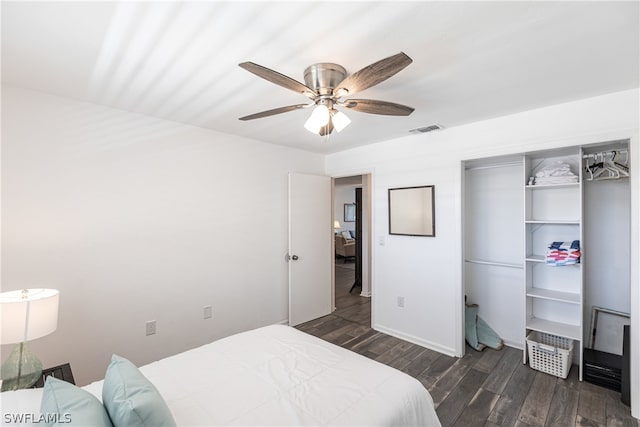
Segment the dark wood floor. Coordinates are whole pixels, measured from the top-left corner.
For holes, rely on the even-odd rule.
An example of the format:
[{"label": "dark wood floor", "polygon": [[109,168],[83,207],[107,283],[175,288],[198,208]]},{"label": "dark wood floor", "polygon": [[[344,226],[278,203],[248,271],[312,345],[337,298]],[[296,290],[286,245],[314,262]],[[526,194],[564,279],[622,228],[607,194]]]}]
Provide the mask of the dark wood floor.
[{"label": "dark wood floor", "polygon": [[630,416],[630,409],[621,403],[619,393],[579,380],[577,366],[572,368],[568,379],[564,380],[533,370],[522,363],[522,351],[510,348],[497,351],[489,349],[479,353],[467,346],[466,355],[460,359],[444,355],[371,329],[370,299],[348,292],[353,282],[354,270],[343,267],[342,260],[336,262],[336,309],[332,314],[298,326],[301,330],[396,368],[418,379],[429,391],[434,401],[437,413],[443,426],[598,426],[606,427],[623,426],[640,426],[638,421]]}]

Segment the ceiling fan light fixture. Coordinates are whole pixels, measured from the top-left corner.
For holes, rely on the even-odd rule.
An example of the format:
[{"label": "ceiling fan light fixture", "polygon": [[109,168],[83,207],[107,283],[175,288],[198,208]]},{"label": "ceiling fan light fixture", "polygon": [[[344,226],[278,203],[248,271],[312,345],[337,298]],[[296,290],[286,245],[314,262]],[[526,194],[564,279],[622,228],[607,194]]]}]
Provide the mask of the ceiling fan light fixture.
[{"label": "ceiling fan light fixture", "polygon": [[332,122],[337,132],[339,132],[349,125],[351,122],[347,115],[337,110],[333,109],[331,117]]},{"label": "ceiling fan light fixture", "polygon": [[328,138],[335,128],[338,133],[352,122],[346,115],[333,107],[338,106],[365,113],[392,116],[409,116],[415,109],[404,105],[384,101],[368,99],[348,99],[340,102],[341,97],[349,96],[367,89],[388,79],[409,65],[413,61],[403,51],[369,65],[349,75],[341,65],[333,63],[315,63],[304,70],[304,84],[278,72],[251,62],[241,62],[240,67],[270,82],[308,97],[313,103],[285,106],[241,117],[240,120],[246,121],[315,106],[304,126],[310,132]]},{"label": "ceiling fan light fixture", "polygon": [[327,106],[323,104],[318,104],[314,109],[310,117],[305,123],[304,127],[310,132],[315,134],[319,134],[321,129],[329,123],[330,118],[330,114],[329,110]]}]

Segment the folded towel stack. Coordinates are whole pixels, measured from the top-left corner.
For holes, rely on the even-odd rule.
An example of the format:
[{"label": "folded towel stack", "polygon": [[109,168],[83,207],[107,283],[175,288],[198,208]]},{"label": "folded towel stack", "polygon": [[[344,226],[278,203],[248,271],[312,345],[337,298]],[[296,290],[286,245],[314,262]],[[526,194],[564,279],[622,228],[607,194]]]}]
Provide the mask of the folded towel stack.
[{"label": "folded towel stack", "polygon": [[578,176],[573,173],[567,163],[560,161],[558,161],[553,164],[545,167],[535,173],[535,185],[548,185],[559,184],[574,183],[578,182]]},{"label": "folded towel stack", "polygon": [[580,250],[580,240],[575,240],[571,242],[553,242],[548,245],[548,249],[545,261],[547,265],[554,266],[563,266],[576,264],[580,262],[581,251]]}]

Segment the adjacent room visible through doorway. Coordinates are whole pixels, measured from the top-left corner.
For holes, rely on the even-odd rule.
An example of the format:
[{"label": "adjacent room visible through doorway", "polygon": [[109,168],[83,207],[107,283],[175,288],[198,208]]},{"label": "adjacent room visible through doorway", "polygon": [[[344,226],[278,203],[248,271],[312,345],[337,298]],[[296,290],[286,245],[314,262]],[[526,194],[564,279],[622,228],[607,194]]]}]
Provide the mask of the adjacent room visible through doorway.
[{"label": "adjacent room visible through doorway", "polygon": [[335,178],[334,185],[335,273],[335,315],[367,327],[371,327],[371,288],[369,284],[370,258],[370,212],[368,207],[370,203],[369,187],[370,175],[359,175],[347,177]]}]

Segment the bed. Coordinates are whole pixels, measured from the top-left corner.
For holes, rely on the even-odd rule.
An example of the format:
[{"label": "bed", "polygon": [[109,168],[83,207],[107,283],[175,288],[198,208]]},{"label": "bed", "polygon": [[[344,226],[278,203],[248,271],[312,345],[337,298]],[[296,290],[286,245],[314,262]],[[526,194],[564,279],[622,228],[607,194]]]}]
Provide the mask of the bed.
[{"label": "bed", "polygon": [[[140,372],[153,383],[171,411],[177,425],[315,425],[440,426],[430,395],[419,381],[397,370],[287,326],[272,325],[231,336],[141,367]],[[0,393],[3,423],[7,422],[6,413],[38,413],[42,397],[42,388]],[[103,380],[81,387],[101,399]],[[11,425],[29,425],[29,422],[17,423],[13,420]]]}]

